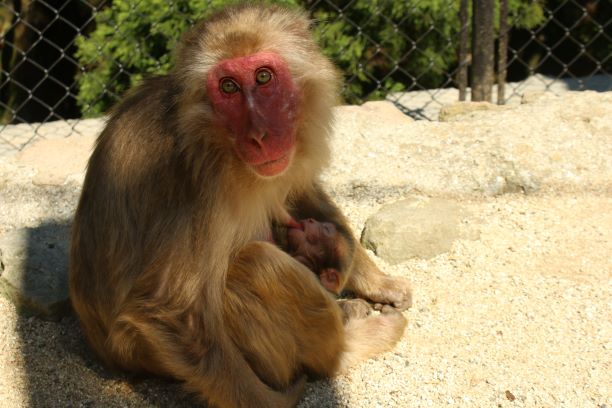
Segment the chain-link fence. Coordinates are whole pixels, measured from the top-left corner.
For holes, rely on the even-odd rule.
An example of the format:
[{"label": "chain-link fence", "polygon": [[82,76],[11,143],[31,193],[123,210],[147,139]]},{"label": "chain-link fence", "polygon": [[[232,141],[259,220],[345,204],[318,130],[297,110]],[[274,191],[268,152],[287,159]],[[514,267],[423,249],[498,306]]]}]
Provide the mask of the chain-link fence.
[{"label": "chain-link fence", "polygon": [[[313,17],[315,33],[324,50],[345,73],[344,99],[349,103],[386,98],[412,117],[435,120],[440,106],[470,95],[469,84],[476,86],[483,77],[478,62],[483,54],[488,63],[483,72],[499,85],[488,90],[499,97],[498,103],[514,103],[528,89],[559,92],[566,89],[612,91],[612,3],[608,0],[400,0],[287,0],[278,2],[307,8]],[[4,0],[0,5],[1,63],[0,100],[0,150],[18,151],[37,137],[64,136],[79,132],[90,123],[81,118],[100,116],[128,88],[145,76],[163,72],[171,65],[170,51],[182,31],[223,0]],[[482,18],[482,9],[489,14]]]}]

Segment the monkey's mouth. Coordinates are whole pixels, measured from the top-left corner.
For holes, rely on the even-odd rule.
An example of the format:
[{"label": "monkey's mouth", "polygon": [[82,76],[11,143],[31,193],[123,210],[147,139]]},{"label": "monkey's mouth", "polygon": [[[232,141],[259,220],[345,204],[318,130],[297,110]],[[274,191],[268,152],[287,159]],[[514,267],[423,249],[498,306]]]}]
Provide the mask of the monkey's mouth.
[{"label": "monkey's mouth", "polygon": [[299,229],[303,231],[304,229],[304,222],[302,221],[299,222],[292,218],[288,221],[287,226],[288,228],[292,228]]},{"label": "monkey's mouth", "polygon": [[270,177],[278,175],[285,171],[289,164],[291,160],[291,152],[290,152],[277,159],[276,159],[252,166],[256,173],[262,176],[266,177]]}]

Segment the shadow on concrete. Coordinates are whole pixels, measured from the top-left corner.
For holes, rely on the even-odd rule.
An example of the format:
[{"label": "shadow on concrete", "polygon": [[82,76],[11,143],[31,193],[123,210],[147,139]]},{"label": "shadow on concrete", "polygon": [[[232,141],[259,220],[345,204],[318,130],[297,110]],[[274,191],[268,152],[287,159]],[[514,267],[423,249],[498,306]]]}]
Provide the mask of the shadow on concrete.
[{"label": "shadow on concrete", "polygon": [[21,340],[21,349],[29,396],[29,407],[188,407],[199,406],[195,398],[183,392],[179,383],[151,378],[141,379],[110,371],[101,365],[86,343],[77,319],[69,306],[67,281],[70,227],[69,222],[47,222],[35,227],[22,230],[25,241],[22,265],[23,271],[20,292],[27,294],[27,299],[12,296],[21,313],[15,329]]},{"label": "shadow on concrete", "polygon": [[582,78],[564,78],[557,80],[564,83],[567,89],[577,91],[588,90],[600,92],[606,92],[612,90],[612,75],[594,75],[594,76]]},{"label": "shadow on concrete", "polygon": [[[21,314],[14,329],[20,338],[23,364],[27,383],[28,397],[27,406],[38,407],[151,407],[177,408],[202,406],[195,397],[187,394],[182,389],[180,383],[158,378],[136,378],[110,371],[101,365],[86,343],[77,319],[65,297],[64,302],[58,301],[46,306],[36,305],[15,299]],[[25,243],[23,257],[26,272],[22,277],[23,289],[31,291],[42,286],[54,292],[63,290],[67,297],[67,281],[70,222],[46,222],[36,227],[24,229]],[[329,380],[308,384],[307,392],[300,407],[340,407],[334,385]]]}]

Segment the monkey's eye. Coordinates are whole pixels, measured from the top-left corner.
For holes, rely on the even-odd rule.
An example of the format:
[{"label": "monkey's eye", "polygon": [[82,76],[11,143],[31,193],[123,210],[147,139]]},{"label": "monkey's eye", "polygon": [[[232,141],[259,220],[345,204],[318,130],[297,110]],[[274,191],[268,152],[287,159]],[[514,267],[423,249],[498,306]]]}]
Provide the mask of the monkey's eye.
[{"label": "monkey's eye", "polygon": [[225,78],[220,81],[220,86],[221,90],[225,93],[230,94],[237,92],[239,89],[238,85],[231,79],[227,78]]},{"label": "monkey's eye", "polygon": [[267,83],[271,80],[272,76],[272,74],[268,69],[262,68],[256,72],[256,82],[261,85]]},{"label": "monkey's eye", "polygon": [[330,223],[324,222],[322,225],[324,233],[328,236],[334,236],[336,233],[336,229],[334,225]]}]

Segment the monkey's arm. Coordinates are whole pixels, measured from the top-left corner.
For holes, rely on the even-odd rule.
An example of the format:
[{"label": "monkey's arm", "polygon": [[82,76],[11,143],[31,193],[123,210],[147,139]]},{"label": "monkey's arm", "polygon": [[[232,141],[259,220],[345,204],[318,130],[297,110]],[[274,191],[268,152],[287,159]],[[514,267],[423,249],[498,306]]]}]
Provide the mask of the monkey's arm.
[{"label": "monkey's arm", "polygon": [[346,269],[339,272],[344,276],[342,289],[350,290],[358,297],[364,298],[377,303],[390,304],[400,309],[408,309],[412,303],[412,298],[410,286],[407,280],[403,278],[389,276],[380,270],[369,257],[352,232],[347,219],[320,186],[315,185],[313,189],[296,196],[290,201],[291,213],[296,219],[311,218],[321,221],[327,221],[335,224],[338,231],[347,241],[347,254],[348,260]]},{"label": "monkey's arm", "polygon": [[409,309],[412,304],[411,286],[407,279],[400,277],[389,276],[380,270],[369,257],[363,248],[358,243],[351,271],[345,289],[352,291],[358,297],[370,300],[376,303],[389,304],[401,310]]}]

